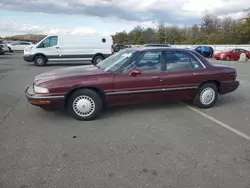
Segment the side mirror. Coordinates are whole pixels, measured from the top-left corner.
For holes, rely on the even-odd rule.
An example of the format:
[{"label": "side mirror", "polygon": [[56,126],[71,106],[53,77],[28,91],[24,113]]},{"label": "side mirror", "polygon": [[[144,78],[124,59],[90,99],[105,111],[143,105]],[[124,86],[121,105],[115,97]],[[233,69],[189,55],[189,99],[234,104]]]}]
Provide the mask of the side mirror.
[{"label": "side mirror", "polygon": [[134,77],[141,74],[141,71],[137,69],[135,69],[131,71],[129,75],[130,76],[134,76]]}]

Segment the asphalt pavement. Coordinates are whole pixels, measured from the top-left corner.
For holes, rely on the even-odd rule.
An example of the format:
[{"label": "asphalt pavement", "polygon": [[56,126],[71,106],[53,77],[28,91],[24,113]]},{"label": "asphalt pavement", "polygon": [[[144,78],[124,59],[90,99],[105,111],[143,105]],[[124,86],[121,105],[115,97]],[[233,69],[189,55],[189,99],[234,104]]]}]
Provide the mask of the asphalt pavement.
[{"label": "asphalt pavement", "polygon": [[107,110],[96,121],[84,122],[78,121],[68,116],[66,112],[62,111],[47,112],[28,104],[24,94],[26,86],[30,84],[35,75],[53,69],[72,66],[72,63],[54,64],[43,67],[37,67],[23,61],[21,52],[0,56],[0,188],[250,188],[250,73],[250,62],[246,63],[231,61],[212,61],[213,63],[234,66],[237,70],[239,80],[241,84],[238,90],[230,94],[220,96],[216,106],[210,109],[198,109],[190,104],[174,103],[114,107]]}]

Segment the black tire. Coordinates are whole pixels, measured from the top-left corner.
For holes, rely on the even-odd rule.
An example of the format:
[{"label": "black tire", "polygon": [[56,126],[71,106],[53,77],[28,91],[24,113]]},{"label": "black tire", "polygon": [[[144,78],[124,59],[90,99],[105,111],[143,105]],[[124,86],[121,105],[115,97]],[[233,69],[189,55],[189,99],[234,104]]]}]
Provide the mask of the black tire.
[{"label": "black tire", "polygon": [[9,52],[13,52],[10,47],[8,47],[9,51]]},{"label": "black tire", "polygon": [[98,55],[94,57],[92,61],[93,64],[95,65],[99,63],[100,61],[104,60],[104,57],[102,55]]},{"label": "black tire", "polygon": [[47,61],[47,60],[44,56],[40,55],[36,55],[34,58],[34,64],[37,66],[42,66],[46,65]]},{"label": "black tire", "polygon": [[[67,102],[67,109],[69,114],[73,117],[78,120],[85,121],[87,121],[95,119],[100,113],[103,108],[103,104],[100,96],[94,91],[90,89],[79,89],[71,94],[66,102]],[[85,106],[81,109],[84,110],[84,107],[87,111],[87,107],[90,107],[89,114],[82,114],[81,116],[81,113],[84,113],[83,111],[81,112],[79,108],[78,114],[76,111],[77,111],[77,101],[78,99],[78,103],[80,106],[82,105]],[[90,104],[79,104],[80,103],[81,103],[80,99],[84,103],[84,99],[85,100]],[[82,99],[79,98],[82,97]],[[74,105],[75,107],[75,108],[73,107]],[[85,112],[86,113],[88,113],[89,112]]]},{"label": "black tire", "polygon": [[[198,90],[194,99],[193,102],[197,107],[202,108],[209,108],[213,106],[216,102],[218,98],[218,89],[216,85],[217,84],[211,83],[207,83],[202,85],[201,85]],[[208,97],[212,97],[211,100],[206,102],[204,98],[210,98]],[[212,93],[204,93],[205,91],[210,92]]]}]

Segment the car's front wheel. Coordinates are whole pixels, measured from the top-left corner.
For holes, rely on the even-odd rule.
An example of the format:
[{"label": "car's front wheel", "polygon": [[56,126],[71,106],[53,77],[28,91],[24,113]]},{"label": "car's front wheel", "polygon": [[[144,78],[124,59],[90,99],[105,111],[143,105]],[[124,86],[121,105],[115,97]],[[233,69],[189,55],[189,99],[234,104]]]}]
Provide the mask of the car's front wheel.
[{"label": "car's front wheel", "polygon": [[209,108],[213,106],[216,102],[218,98],[218,89],[216,85],[217,84],[211,83],[207,83],[202,85],[201,85],[198,90],[193,102],[194,102],[194,104],[200,108]]},{"label": "car's front wheel", "polygon": [[78,120],[85,120],[83,121],[91,120],[97,117],[101,111],[103,106],[102,105],[102,101],[100,96],[99,95],[99,94],[92,90],[88,89],[81,89],[74,92],[70,95],[68,100],[67,103],[67,107],[69,114],[73,117]]}]

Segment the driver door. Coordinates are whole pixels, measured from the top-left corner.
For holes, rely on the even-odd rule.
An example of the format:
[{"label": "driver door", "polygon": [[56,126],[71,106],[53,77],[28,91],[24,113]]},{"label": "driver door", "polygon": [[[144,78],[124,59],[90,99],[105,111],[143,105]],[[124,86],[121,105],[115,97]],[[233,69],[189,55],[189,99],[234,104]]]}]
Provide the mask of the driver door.
[{"label": "driver door", "polygon": [[47,56],[49,60],[57,60],[61,58],[61,52],[58,39],[58,36],[49,36],[49,37],[45,39],[39,44],[37,48],[39,48],[39,51]]},{"label": "driver door", "polygon": [[[123,71],[123,73],[117,74],[114,78],[113,87],[113,91],[111,95],[109,95],[109,103],[120,104],[131,104],[147,102],[154,101],[158,100],[162,94],[161,90],[162,88],[162,83],[161,76],[163,73],[163,53],[160,51],[149,51],[144,53],[136,60],[130,63]],[[130,74],[132,70],[136,70],[137,74]]]}]

